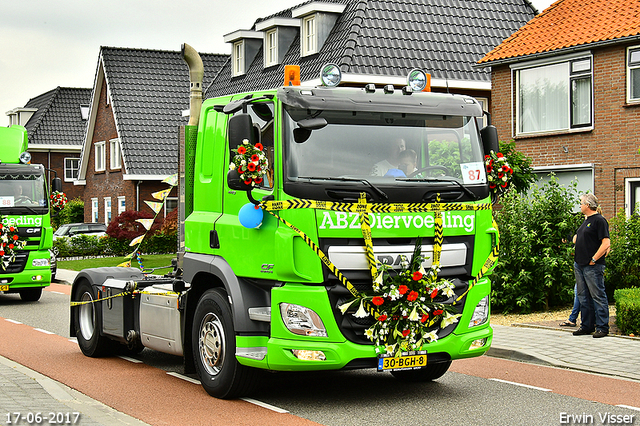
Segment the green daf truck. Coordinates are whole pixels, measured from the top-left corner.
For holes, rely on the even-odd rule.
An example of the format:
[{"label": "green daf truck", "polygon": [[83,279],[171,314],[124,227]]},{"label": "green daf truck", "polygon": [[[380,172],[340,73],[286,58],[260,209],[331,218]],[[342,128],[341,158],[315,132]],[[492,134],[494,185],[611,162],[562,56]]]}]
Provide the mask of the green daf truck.
[{"label": "green daf truck", "polygon": [[182,46],[191,76],[191,118],[181,131],[179,178],[181,236],[175,270],[166,276],[154,276],[133,268],[102,268],[81,270],[72,286],[71,331],[85,356],[97,357],[118,350],[138,351],[145,347],[184,357],[185,372],[196,374],[207,393],[218,398],[233,398],[250,392],[261,371],[297,371],[371,368],[407,381],[429,381],[444,375],[454,359],[480,356],[489,349],[492,339],[489,315],[490,280],[485,275],[492,269],[498,253],[498,231],[491,215],[492,195],[487,181],[484,155],[499,149],[495,127],[481,125],[484,113],[476,99],[466,96],[428,92],[428,77],[413,69],[405,87],[384,86],[340,87],[340,67],[330,64],[322,68],[322,86],[299,86],[295,68],[287,69],[283,87],[201,101],[202,64],[192,47]]},{"label": "green daf truck", "polygon": [[[43,287],[49,286],[51,282],[51,253],[53,232],[50,220],[50,204],[46,178],[46,170],[42,164],[30,164],[31,156],[27,151],[27,131],[23,126],[0,127],[0,212],[0,292],[9,293],[19,293],[23,301],[36,301],[40,299]],[[55,177],[52,181],[54,191],[61,191],[61,180]]]}]

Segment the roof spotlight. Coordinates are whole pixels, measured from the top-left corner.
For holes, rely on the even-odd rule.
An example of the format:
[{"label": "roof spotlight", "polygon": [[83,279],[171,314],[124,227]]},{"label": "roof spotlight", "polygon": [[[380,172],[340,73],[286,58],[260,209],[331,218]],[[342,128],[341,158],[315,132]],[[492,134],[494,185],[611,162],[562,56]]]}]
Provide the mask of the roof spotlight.
[{"label": "roof spotlight", "polygon": [[417,69],[412,69],[409,73],[407,77],[407,84],[414,92],[418,92],[425,91],[429,84],[429,78],[427,74],[423,70]]},{"label": "roof spotlight", "polygon": [[26,152],[22,152],[19,157],[20,162],[24,164],[30,164],[31,159],[31,155],[30,153],[25,151]]},{"label": "roof spotlight", "polygon": [[328,63],[322,67],[320,75],[320,79],[323,86],[332,87],[338,86],[342,78],[342,74],[339,66],[333,63]]}]

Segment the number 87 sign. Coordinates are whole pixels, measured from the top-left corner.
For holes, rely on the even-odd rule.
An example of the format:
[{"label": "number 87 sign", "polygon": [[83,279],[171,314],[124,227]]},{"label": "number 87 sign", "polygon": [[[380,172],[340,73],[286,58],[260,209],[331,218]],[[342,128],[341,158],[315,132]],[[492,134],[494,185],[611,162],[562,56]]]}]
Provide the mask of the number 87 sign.
[{"label": "number 87 sign", "polygon": [[462,176],[464,184],[471,184],[486,183],[486,176],[483,162],[473,162],[471,163],[464,163],[460,165],[461,169]]}]

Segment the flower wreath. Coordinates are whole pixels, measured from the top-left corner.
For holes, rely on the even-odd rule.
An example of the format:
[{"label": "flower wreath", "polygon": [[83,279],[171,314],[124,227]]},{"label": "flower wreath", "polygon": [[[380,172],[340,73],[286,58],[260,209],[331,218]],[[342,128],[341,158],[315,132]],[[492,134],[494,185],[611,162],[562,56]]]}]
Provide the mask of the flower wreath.
[{"label": "flower wreath", "polygon": [[495,193],[502,193],[506,191],[513,176],[513,170],[502,153],[496,153],[492,150],[489,154],[485,155],[484,160],[486,168],[487,176],[490,188]]},{"label": "flower wreath", "polygon": [[438,266],[433,266],[426,272],[421,263],[427,258],[421,255],[421,239],[418,239],[412,260],[408,262],[405,256],[401,256],[401,272],[394,272],[389,265],[378,265],[379,273],[373,283],[373,290],[338,307],[343,314],[353,305],[359,302],[359,307],[353,315],[358,318],[363,318],[369,315],[364,306],[365,301],[372,303],[380,314],[373,325],[365,331],[365,335],[376,345],[376,353],[399,354],[403,352],[421,350],[423,344],[438,340],[437,332],[451,324],[456,323],[461,314],[456,314],[451,306],[437,301],[445,301],[454,296],[454,285],[448,280],[437,281]]},{"label": "flower wreath", "polygon": [[254,186],[263,182],[263,176],[267,173],[268,164],[263,145],[259,142],[253,145],[245,138],[240,146],[236,149],[230,150],[235,153],[229,168],[232,170],[236,169],[246,185],[250,185]]},{"label": "flower wreath", "polygon": [[51,202],[51,206],[56,209],[63,209],[68,201],[65,192],[55,191],[50,195]]},{"label": "flower wreath", "polygon": [[0,220],[0,256],[1,260],[0,265],[4,271],[8,266],[8,264],[15,261],[16,254],[14,250],[22,249],[25,245],[27,241],[20,241],[17,228],[13,226],[4,224],[2,220]]}]

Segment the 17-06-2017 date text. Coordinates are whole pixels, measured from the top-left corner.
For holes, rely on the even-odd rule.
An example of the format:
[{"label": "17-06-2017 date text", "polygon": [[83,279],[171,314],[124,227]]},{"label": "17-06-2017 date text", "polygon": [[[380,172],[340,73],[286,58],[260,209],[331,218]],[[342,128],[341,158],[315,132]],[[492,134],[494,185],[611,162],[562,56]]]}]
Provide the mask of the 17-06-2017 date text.
[{"label": "17-06-2017 date text", "polygon": [[39,412],[11,412],[5,414],[4,424],[7,425],[57,425],[62,425],[77,424],[80,419],[80,412],[47,412],[43,413]]}]

